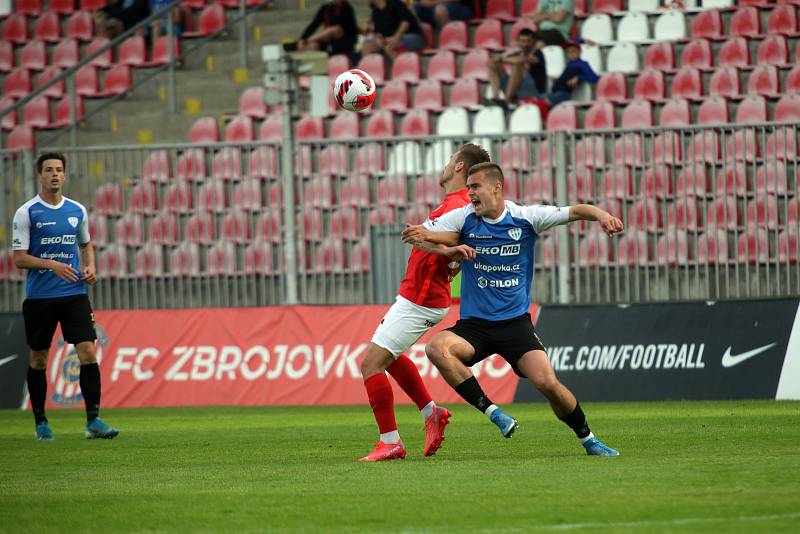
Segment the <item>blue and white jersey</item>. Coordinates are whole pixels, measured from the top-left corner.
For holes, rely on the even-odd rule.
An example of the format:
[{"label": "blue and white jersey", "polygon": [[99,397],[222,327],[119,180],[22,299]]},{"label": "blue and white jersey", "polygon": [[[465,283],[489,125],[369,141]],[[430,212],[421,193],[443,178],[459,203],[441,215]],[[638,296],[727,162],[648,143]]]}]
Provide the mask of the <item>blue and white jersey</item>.
[{"label": "blue and white jersey", "polygon": [[499,219],[490,219],[478,216],[471,204],[447,213],[435,220],[423,223],[430,231],[461,232],[461,242],[474,248],[477,253],[475,261],[462,261],[461,319],[478,318],[493,321],[507,320],[528,313],[530,306],[530,295],[534,269],[534,248],[539,234],[551,227],[569,222],[569,208],[537,205],[521,206],[505,200],[505,208]]},{"label": "blue and white jersey", "polygon": [[[80,274],[80,259],[78,245],[89,243],[90,239],[87,212],[84,206],[64,196],[58,205],[50,205],[37,195],[18,209],[13,220],[13,250],[27,250],[29,254],[35,257],[69,264]],[[58,277],[49,269],[29,269],[27,274],[26,297],[30,299],[53,298],[84,294],[86,290],[83,281],[69,282]]]}]

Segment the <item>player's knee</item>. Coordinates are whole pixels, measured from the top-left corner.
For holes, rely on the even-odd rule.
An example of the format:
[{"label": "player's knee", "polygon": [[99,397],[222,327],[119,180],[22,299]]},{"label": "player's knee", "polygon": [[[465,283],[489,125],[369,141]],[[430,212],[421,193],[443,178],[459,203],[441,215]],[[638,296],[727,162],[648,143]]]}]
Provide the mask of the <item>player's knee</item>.
[{"label": "player's knee", "polygon": [[546,396],[551,393],[555,393],[560,385],[560,383],[554,374],[548,374],[546,375],[538,376],[532,379],[533,385],[537,390]]},{"label": "player's knee", "polygon": [[95,348],[94,343],[90,342],[86,342],[78,345],[76,348],[79,360],[82,365],[87,364],[96,363],[96,352]]},{"label": "player's knee", "polygon": [[446,357],[448,344],[444,338],[435,337],[426,345],[426,355],[432,363],[437,364],[437,362],[442,362]]}]

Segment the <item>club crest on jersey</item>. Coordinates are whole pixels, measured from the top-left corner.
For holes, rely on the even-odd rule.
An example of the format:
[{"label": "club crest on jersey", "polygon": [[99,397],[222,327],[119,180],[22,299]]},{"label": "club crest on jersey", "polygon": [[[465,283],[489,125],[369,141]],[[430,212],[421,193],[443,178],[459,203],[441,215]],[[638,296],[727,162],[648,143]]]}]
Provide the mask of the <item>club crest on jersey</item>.
[{"label": "club crest on jersey", "polygon": [[522,234],[522,229],[520,228],[512,228],[508,230],[508,232],[509,236],[515,240],[515,241],[520,239]]},{"label": "club crest on jersey", "polygon": [[[51,399],[53,403],[63,407],[72,406],[83,401],[83,395],[80,389],[80,362],[75,347],[64,340],[63,335],[59,335],[56,341],[56,348],[49,366],[49,382],[53,392]],[[95,322],[94,326],[97,339],[96,352],[97,364],[101,364],[104,349],[109,345],[109,337],[103,328]]]},{"label": "club crest on jersey", "polygon": [[68,217],[67,222],[74,228],[77,226],[78,222],[78,218],[76,217]]}]

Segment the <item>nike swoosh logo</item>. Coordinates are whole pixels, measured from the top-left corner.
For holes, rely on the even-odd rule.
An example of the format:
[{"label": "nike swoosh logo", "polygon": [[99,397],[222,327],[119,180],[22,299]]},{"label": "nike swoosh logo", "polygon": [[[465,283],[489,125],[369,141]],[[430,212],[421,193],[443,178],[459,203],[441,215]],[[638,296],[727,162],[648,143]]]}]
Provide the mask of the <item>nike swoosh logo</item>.
[{"label": "nike swoosh logo", "polygon": [[17,358],[19,356],[16,354],[13,355],[2,359],[0,359],[0,366],[1,366]]},{"label": "nike swoosh logo", "polygon": [[732,355],[731,352],[732,347],[729,346],[725,353],[723,355],[721,363],[723,367],[728,368],[739,364],[746,360],[766,351],[775,346],[777,342],[772,343],[737,355]]}]

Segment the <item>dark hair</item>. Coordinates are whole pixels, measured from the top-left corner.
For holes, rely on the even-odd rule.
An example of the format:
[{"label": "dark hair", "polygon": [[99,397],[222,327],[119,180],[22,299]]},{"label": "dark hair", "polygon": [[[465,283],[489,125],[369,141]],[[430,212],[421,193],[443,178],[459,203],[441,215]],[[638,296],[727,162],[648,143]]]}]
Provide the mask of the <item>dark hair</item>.
[{"label": "dark hair", "polygon": [[457,161],[460,161],[464,163],[464,176],[468,175],[472,166],[490,161],[490,155],[484,148],[476,144],[468,143],[461,146],[458,150]]},{"label": "dark hair", "polygon": [[534,31],[528,28],[524,28],[519,31],[518,36],[529,36],[536,41],[537,37],[537,33]]},{"label": "dark hair", "polygon": [[495,163],[487,162],[483,163],[480,163],[470,168],[468,175],[476,174],[483,171],[487,178],[492,178],[498,181],[502,184],[504,184],[504,176],[501,167]]},{"label": "dark hair", "polygon": [[48,160],[60,160],[64,167],[66,163],[66,159],[64,155],[60,153],[50,152],[40,154],[36,161],[36,169],[38,174],[41,174],[43,170],[44,162]]}]

